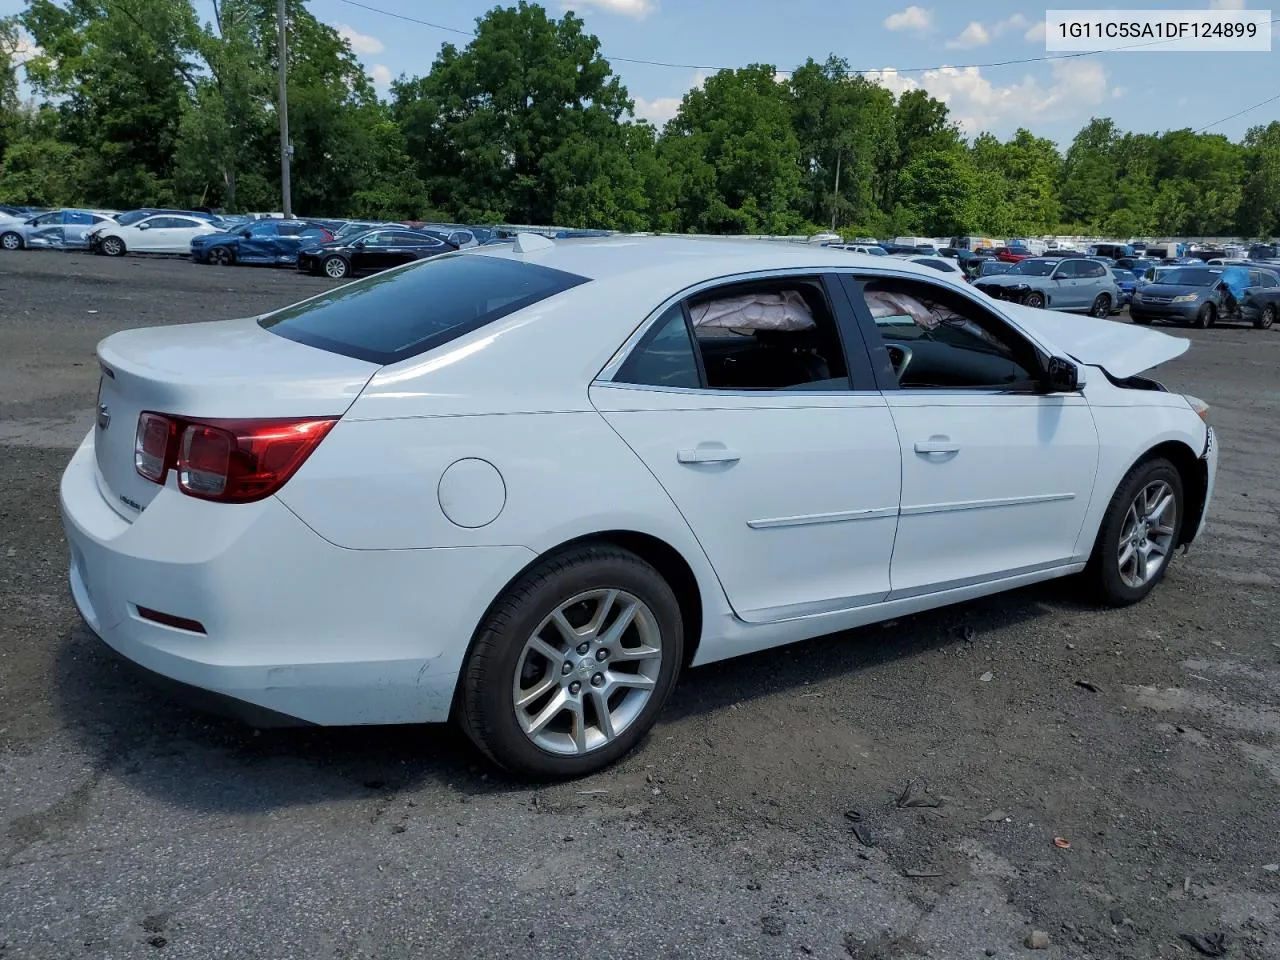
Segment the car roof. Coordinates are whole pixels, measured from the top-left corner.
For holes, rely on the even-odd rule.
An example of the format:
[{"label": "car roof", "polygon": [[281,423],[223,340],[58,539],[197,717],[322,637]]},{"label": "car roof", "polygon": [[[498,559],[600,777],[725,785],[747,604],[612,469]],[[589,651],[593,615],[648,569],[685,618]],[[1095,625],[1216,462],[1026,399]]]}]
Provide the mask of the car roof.
[{"label": "car roof", "polygon": [[748,239],[618,235],[608,237],[553,240],[550,247],[523,254],[517,253],[510,242],[473,248],[465,255],[486,256],[525,261],[598,281],[657,271],[674,284],[685,285],[721,276],[784,269],[816,269],[866,267],[881,272],[891,269],[914,273],[935,281],[943,275],[907,260],[895,259],[890,267],[883,257],[795,242]]}]

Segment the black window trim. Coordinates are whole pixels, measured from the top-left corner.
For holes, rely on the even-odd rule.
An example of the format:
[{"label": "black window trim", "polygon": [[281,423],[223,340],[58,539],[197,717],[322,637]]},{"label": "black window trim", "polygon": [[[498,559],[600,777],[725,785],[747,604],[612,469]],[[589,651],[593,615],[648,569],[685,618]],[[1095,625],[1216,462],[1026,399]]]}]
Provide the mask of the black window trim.
[{"label": "black window trim", "polygon": [[899,385],[887,349],[863,296],[863,280],[898,280],[928,284],[944,289],[971,303],[976,308],[996,318],[1008,334],[1023,342],[1036,359],[1042,372],[1049,356],[1044,349],[995,308],[981,302],[968,291],[947,283],[940,283],[929,277],[898,271],[869,271],[864,268],[840,273],[846,295],[858,319],[864,342],[871,345],[867,350],[880,391],[890,393],[935,396],[939,397],[953,394],[1027,397],[1044,394],[1043,389],[1008,389],[997,387],[904,388]]},{"label": "black window trim", "polygon": [[[808,268],[792,267],[721,276],[693,284],[670,296],[648,314],[595,377],[593,383],[617,388],[666,393],[678,393],[737,398],[822,397],[877,394],[879,390],[858,318],[846,296],[841,296],[842,282],[830,266]],[[850,384],[850,389],[801,391],[791,390],[729,390],[709,387],[688,308],[688,301],[702,293],[725,286],[799,278],[818,281],[833,314]],[[662,319],[675,304],[680,304],[693,345],[701,385],[696,388],[627,383],[615,379],[628,357],[655,338]]]}]

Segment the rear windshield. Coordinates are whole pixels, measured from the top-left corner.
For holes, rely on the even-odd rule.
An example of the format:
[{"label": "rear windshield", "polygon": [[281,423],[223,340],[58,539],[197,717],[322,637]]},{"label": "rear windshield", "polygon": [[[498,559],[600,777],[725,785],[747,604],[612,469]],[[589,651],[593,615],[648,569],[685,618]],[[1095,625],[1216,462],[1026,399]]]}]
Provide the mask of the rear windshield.
[{"label": "rear windshield", "polygon": [[444,255],[403,269],[379,274],[269,315],[258,321],[262,327],[288,339],[369,362],[389,364],[417,355],[585,282],[587,278],[537,265],[480,255]]}]

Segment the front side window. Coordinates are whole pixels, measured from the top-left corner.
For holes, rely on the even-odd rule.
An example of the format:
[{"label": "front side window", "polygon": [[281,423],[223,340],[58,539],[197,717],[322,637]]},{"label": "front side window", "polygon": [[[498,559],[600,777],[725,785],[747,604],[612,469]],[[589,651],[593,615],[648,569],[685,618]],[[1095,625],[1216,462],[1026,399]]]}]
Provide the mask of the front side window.
[{"label": "front side window", "polygon": [[287,307],[259,320],[261,326],[278,335],[308,345],[379,364],[394,363],[425,352],[497,320],[584,283],[588,278],[529,263],[476,255],[445,255],[337,288],[320,297]]},{"label": "front side window", "polygon": [[893,364],[900,389],[976,389],[1026,392],[1037,388],[1039,363],[1033,347],[999,318],[960,293],[925,282],[892,278],[879,278],[864,280],[862,297]]}]

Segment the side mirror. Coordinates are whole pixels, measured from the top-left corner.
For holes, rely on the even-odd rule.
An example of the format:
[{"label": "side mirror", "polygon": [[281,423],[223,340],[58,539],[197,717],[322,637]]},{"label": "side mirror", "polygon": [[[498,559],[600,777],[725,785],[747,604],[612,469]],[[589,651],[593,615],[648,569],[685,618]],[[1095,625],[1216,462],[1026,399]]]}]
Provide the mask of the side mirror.
[{"label": "side mirror", "polygon": [[1048,391],[1056,393],[1069,393],[1078,391],[1081,385],[1080,372],[1075,363],[1060,357],[1050,357],[1046,365],[1045,376],[1045,384]]},{"label": "side mirror", "polygon": [[360,250],[365,248],[366,244],[364,240],[356,240],[352,245],[354,249]]},{"label": "side mirror", "polygon": [[245,238],[250,238],[252,235],[252,231],[247,229],[241,231],[241,236]]},{"label": "side mirror", "polygon": [[150,229],[150,224],[145,222],[144,222],[137,225],[139,230],[146,230]]}]

